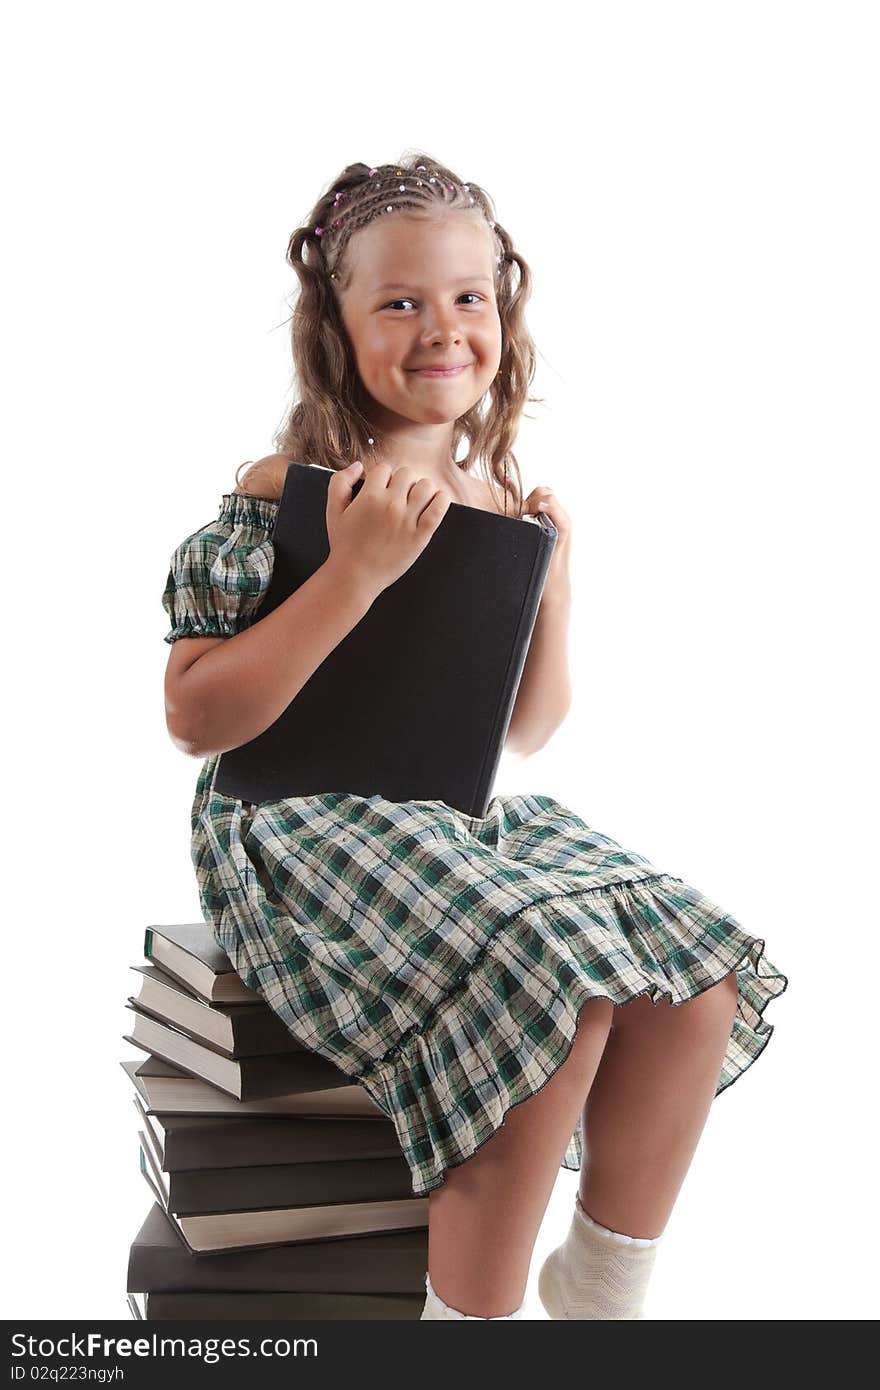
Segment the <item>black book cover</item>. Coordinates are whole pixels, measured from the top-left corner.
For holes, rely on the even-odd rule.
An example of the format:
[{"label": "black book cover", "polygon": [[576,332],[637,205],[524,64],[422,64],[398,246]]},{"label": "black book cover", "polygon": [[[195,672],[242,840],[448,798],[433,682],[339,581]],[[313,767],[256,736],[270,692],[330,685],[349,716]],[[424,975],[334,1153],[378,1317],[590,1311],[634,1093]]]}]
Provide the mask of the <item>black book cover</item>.
[{"label": "black book cover", "polygon": [[168,1210],[178,1216],[211,1214],[338,1203],[409,1199],[413,1195],[411,1173],[402,1153],[388,1159],[324,1161],[265,1166],[164,1172],[158,1167],[159,1160],[146,1133],[141,1129],[139,1136],[142,1149],[148,1161],[152,1160],[156,1179],[163,1189]]},{"label": "black book cover", "polygon": [[132,1035],[124,1035],[124,1040],[169,1062],[195,1077],[206,1081],[239,1100],[261,1100],[313,1090],[351,1085],[352,1081],[335,1063],[310,1050],[243,1057],[234,1059],[214,1046],[145,1012],[130,1000],[125,1005],[135,1016]]},{"label": "black book cover", "polygon": [[128,1292],[182,1293],[187,1292],[244,1292],[385,1293],[421,1293],[424,1297],[424,1281],[428,1263],[428,1228],[367,1234],[335,1240],[324,1240],[205,1255],[191,1253],[173,1221],[159,1203],[154,1203],[130,1248],[127,1275]]},{"label": "black book cover", "polygon": [[317,1321],[420,1320],[426,1296],[423,1291],[417,1294],[372,1293],[350,1294],[299,1292],[223,1293],[147,1293],[142,1296],[143,1312],[137,1301],[139,1294],[128,1294],[128,1305],[133,1318],[140,1320],[221,1321]]},{"label": "black book cover", "polygon": [[[469,816],[486,814],[557,534],[551,519],[542,513],[536,520],[507,517],[451,502],[441,524],[410,568],[378,596],[364,617],[325,659],[275,722],[254,740],[220,755],[215,775],[216,791],[253,803],[326,792],[377,794],[394,801],[439,800]],[[325,519],[330,468],[290,463],[273,530],[274,560],[272,579],[256,619],[263,618],[281,604],[323,564],[330,552]],[[355,499],[364,483],[362,478],[352,491]]]},{"label": "black book cover", "polygon": [[153,1140],[164,1172],[218,1169],[349,1159],[364,1160],[399,1156],[401,1148],[392,1120],[385,1118],[354,1117],[349,1120],[341,1116],[314,1118],[306,1116],[237,1116],[159,1115],[149,1112],[137,1090],[132,1096],[141,1124]]},{"label": "black book cover", "polygon": [[208,1002],[172,975],[151,964],[130,967],[143,977],[140,982],[140,995],[128,997],[142,1011],[188,1033],[236,1059],[243,1056],[300,1051],[304,1050],[302,1043],[293,1036],[280,1018],[262,998],[253,1003],[224,1003]]}]

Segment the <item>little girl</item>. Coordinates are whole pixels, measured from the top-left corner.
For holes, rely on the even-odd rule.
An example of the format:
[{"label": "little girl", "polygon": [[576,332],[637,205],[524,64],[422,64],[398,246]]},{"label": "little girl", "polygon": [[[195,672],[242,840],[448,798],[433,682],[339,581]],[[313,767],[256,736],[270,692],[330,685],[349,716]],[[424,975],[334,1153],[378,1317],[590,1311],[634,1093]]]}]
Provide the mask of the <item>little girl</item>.
[{"label": "little girl", "polygon": [[[761,1015],[789,981],[764,957],[764,945],[705,895],[594,829],[548,794],[495,795],[482,819],[429,799],[401,803],[336,787],[319,794],[251,805],[213,790],[218,755],[253,739],[277,719],[319,665],[429,543],[452,501],[521,519],[545,509],[559,532],[508,731],[506,748],[524,757],[544,746],[569,710],[570,519],[549,487],[537,486],[524,498],[512,446],[535,368],[536,350],[523,319],[532,276],[484,192],[422,154],[392,166],[348,166],[289,240],[288,256],[301,284],[291,327],[299,399],[275,441],[280,452],[258,462],[222,499],[219,515],[184,540],[173,553],[163,601],[171,623],[165,690],[167,728],[176,747],[203,760],[192,810],[192,854],[204,916],[244,982],[260,993],[303,1045],[330,1059],[392,1118],[418,1195],[430,1194],[425,1319],[521,1318],[532,1249],[560,1165],[581,1173],[570,1231],[539,1272],[539,1297],[553,1319],[638,1319],[661,1236],[690,1163],[712,1100],[760,1056],[773,1031]],[[326,516],[330,552],[325,564],[282,604],[259,620],[273,565],[272,527],[290,461],[331,467]]]}]

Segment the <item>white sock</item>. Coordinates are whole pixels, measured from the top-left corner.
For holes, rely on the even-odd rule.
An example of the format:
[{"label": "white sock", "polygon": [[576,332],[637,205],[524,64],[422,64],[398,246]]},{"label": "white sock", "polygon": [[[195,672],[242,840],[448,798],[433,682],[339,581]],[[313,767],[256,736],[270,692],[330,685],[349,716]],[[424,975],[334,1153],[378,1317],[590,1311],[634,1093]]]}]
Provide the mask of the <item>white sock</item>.
[{"label": "white sock", "polygon": [[654,1238],[634,1237],[610,1230],[593,1219],[583,1208],[578,1194],[569,1232],[564,1243],[548,1255],[539,1275],[539,1296],[551,1319],[584,1320],[637,1320],[642,1318],[642,1306],[662,1234]]},{"label": "white sock", "polygon": [[426,1302],[420,1320],[458,1319],[469,1320],[498,1320],[525,1319],[525,1301],[511,1314],[488,1319],[482,1318],[478,1315],[469,1315],[451,1307],[442,1300],[436,1293],[431,1283],[429,1274],[426,1274]]}]

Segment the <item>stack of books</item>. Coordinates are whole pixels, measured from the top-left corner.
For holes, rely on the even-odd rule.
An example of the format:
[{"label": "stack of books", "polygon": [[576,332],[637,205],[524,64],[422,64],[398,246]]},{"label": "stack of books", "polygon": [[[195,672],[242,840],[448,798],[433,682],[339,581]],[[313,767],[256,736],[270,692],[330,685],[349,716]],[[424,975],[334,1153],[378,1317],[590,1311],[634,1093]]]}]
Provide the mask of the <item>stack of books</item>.
[{"label": "stack of books", "polygon": [[411,1175],[393,1124],[365,1091],[328,1060],[302,1047],[262,998],[245,986],[205,923],[147,927],[137,993],[128,997],[133,1023],[123,1038],[147,1054],[145,1059],[122,1061],[137,1112],[140,1168],[155,1201],[130,1249],[127,1282],[129,1311],[136,1319],[246,1319],[395,1320],[420,1318],[424,1303],[428,1248],[428,1197],[413,1197]]}]

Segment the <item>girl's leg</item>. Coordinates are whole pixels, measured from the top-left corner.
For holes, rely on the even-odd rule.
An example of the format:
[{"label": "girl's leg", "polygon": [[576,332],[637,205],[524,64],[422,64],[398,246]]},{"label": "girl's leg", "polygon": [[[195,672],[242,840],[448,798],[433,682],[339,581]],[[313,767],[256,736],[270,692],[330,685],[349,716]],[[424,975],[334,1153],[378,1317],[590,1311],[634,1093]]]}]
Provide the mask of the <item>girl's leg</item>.
[{"label": "girl's leg", "polygon": [[736,973],[695,997],[675,1007],[666,999],[654,1005],[646,995],[614,1008],[613,1027],[584,1108],[584,1156],[579,1185],[580,1203],[592,1219],[613,1231],[639,1237],[655,1238],[663,1232],[701,1135],[716,1089],[736,1010],[737,990]]},{"label": "girl's leg", "polygon": [[445,1303],[465,1314],[485,1318],[504,1317],[518,1308],[523,1301],[533,1246],[564,1155],[608,1040],[614,1009],[610,1000],[593,999],[579,1012],[577,1032],[570,1054],[540,1091],[509,1111],[501,1128],[466,1162],[447,1170],[443,1184],[429,1194],[429,1274],[434,1291]]}]

